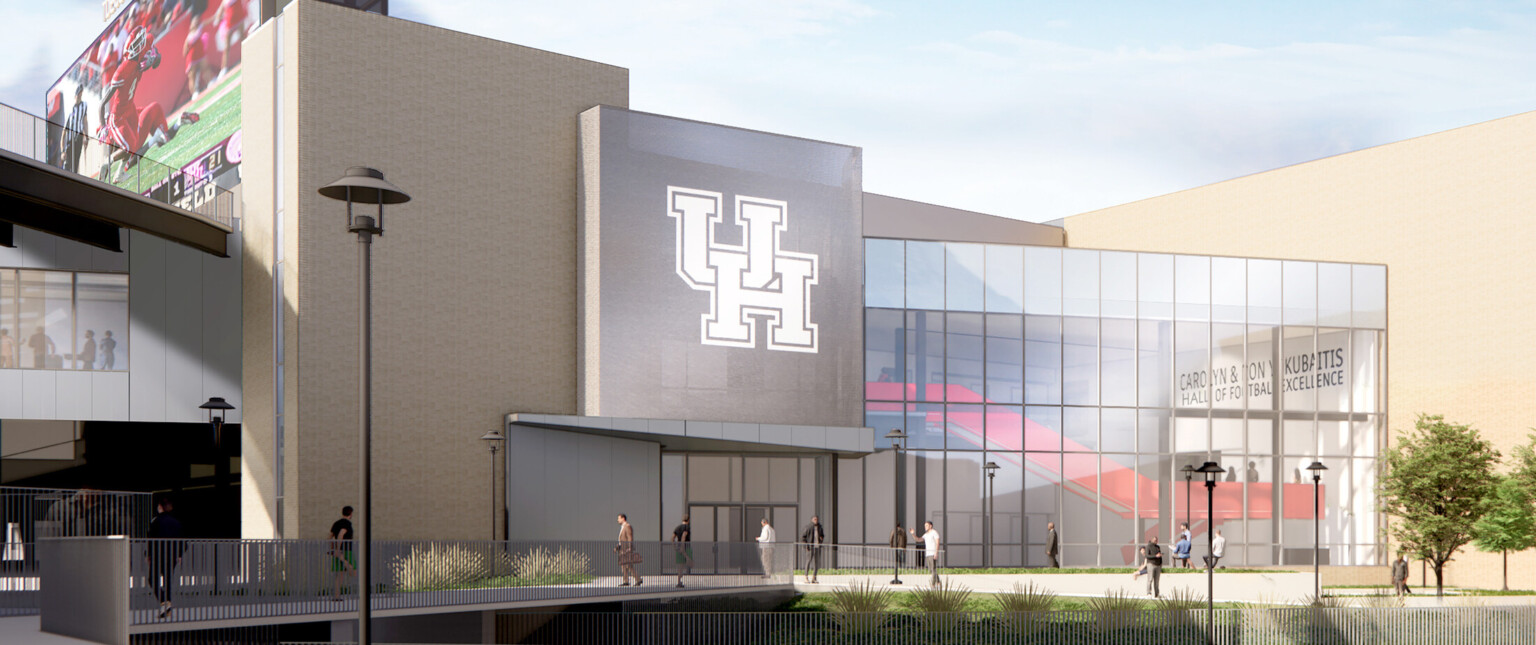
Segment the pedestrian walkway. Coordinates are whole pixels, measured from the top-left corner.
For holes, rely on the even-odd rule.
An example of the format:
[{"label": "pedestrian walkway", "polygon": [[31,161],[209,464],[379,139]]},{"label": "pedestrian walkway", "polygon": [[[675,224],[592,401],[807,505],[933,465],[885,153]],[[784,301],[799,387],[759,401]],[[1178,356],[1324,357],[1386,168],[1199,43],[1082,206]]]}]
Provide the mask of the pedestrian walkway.
[{"label": "pedestrian walkway", "polygon": [[[1146,597],[1146,576],[1133,580],[1129,573],[1101,574],[970,574],[957,571],[953,573],[941,572],[942,579],[949,585],[961,585],[975,592],[992,593],[1011,591],[1015,585],[1034,585],[1062,596],[1097,597],[1117,592],[1133,597]],[[1281,572],[1267,573],[1216,573],[1214,598],[1218,602],[1244,602],[1286,604],[1301,604],[1311,596],[1315,581],[1310,573]],[[929,587],[927,574],[903,578],[901,585],[891,585],[892,575],[888,572],[866,575],[820,575],[820,584],[805,583],[802,577],[795,580],[795,590],[803,592],[828,592],[835,588],[868,581],[878,587],[897,591]],[[1203,574],[1173,574],[1165,572],[1160,585],[1164,598],[1179,589],[1205,597],[1207,589],[1207,576]]]}]

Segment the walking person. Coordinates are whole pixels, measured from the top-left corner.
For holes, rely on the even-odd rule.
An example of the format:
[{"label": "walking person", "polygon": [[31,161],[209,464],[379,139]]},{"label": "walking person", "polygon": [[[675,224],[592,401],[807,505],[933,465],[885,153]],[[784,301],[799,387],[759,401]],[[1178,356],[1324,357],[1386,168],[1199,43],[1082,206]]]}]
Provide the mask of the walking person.
[{"label": "walking person", "polygon": [[149,570],[150,585],[160,605],[158,619],[166,619],[171,613],[175,579],[175,568],[179,563],[184,547],[182,526],[173,513],[173,505],[169,497],[162,497],[156,505],[156,515],[151,521],[148,532],[149,542],[146,557]]},{"label": "walking person", "polygon": [[1211,546],[1211,553],[1208,559],[1207,566],[1208,569],[1216,569],[1219,561],[1224,555],[1226,541],[1221,530],[1217,529],[1215,533]]},{"label": "walking person", "polygon": [[1141,548],[1141,553],[1145,560],[1148,578],[1147,589],[1148,594],[1155,598],[1160,597],[1160,578],[1162,570],[1163,560],[1162,551],[1156,535],[1151,535],[1148,543]]},{"label": "walking person", "polygon": [[908,538],[907,531],[904,530],[900,522],[898,520],[890,536],[889,545],[894,550],[895,564],[897,568],[904,566],[905,555],[905,551],[908,545]]},{"label": "walking person", "polygon": [[1406,553],[1400,552],[1399,558],[1394,560],[1391,565],[1391,579],[1395,595],[1401,596],[1408,592],[1407,583],[1409,568],[1409,564],[1406,557]]},{"label": "walking person", "polygon": [[1059,558],[1059,537],[1054,522],[1048,522],[1047,529],[1046,554],[1049,562],[1049,567],[1055,569],[1060,569]]},{"label": "walking person", "polygon": [[810,583],[819,583],[819,572],[822,549],[825,542],[825,532],[817,516],[812,516],[810,525],[806,528],[801,537],[802,542],[807,545],[808,559],[806,570],[806,581]]},{"label": "walking person", "polygon": [[349,504],[341,509],[341,517],[332,524],[329,531],[330,540],[328,551],[330,558],[330,569],[333,573],[333,584],[332,601],[340,601],[345,576],[356,574],[356,562],[352,550],[355,533],[351,519],[354,509]]},{"label": "walking person", "polygon": [[97,342],[94,338],[95,334],[93,330],[86,330],[80,349],[76,356],[76,369],[91,370],[95,368],[97,349]]},{"label": "walking person", "polygon": [[44,327],[38,326],[35,332],[28,340],[28,345],[32,350],[34,358],[32,368],[41,369],[48,367],[48,357],[54,353],[56,346],[53,340],[47,335]]},{"label": "walking person", "polygon": [[1174,556],[1176,568],[1190,568],[1190,560],[1192,544],[1188,532],[1180,534],[1174,548]]},{"label": "walking person", "polygon": [[19,366],[16,360],[16,350],[17,344],[14,338],[9,335],[9,329],[0,329],[0,368],[15,368]]},{"label": "walking person", "polygon": [[622,582],[619,586],[631,586],[630,580],[631,576],[635,579],[634,586],[639,586],[643,584],[643,580],[637,572],[634,566],[644,560],[634,548],[633,530],[624,513],[617,515],[617,521],[620,526],[618,536],[618,543],[615,547],[621,572]]},{"label": "walking person", "polygon": [[922,539],[924,545],[924,554],[931,576],[931,585],[936,587],[941,585],[941,580],[937,572],[941,537],[931,521],[924,521],[925,532],[920,536],[916,535],[915,530],[911,531],[913,537]]},{"label": "walking person", "polygon": [[688,515],[683,515],[680,524],[675,527],[671,537],[674,544],[675,558],[678,569],[677,588],[684,588],[683,577],[685,573],[691,573],[694,563],[691,545],[691,532],[690,519]]},{"label": "walking person", "polygon": [[[769,578],[773,571],[774,548],[773,544],[776,540],[776,532],[766,517],[761,520],[761,531],[758,537],[760,559],[763,566],[763,578]],[[792,570],[791,572],[791,583],[792,581]]]},{"label": "walking person", "polygon": [[101,358],[101,369],[109,371],[113,369],[115,360],[114,355],[114,351],[117,343],[111,330],[104,331],[104,337],[100,342],[98,347]]}]

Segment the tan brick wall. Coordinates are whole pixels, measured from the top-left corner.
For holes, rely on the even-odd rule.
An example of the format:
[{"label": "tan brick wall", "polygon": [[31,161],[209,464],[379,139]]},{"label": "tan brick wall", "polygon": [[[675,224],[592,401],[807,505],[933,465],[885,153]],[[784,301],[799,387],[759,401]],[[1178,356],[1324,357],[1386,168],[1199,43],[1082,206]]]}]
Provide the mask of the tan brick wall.
[{"label": "tan brick wall", "polygon": [[[1454,421],[1474,425],[1503,452],[1522,441],[1536,421],[1535,343],[1529,341],[1536,307],[1536,264],[1528,256],[1536,244],[1536,111],[1272,171],[1067,218],[1065,224],[1068,246],[1388,264],[1388,405],[1390,431],[1410,429],[1418,412],[1441,414]],[[1450,584],[1496,587],[1500,578],[1500,556],[1469,551],[1451,565]],[[1510,559],[1511,585],[1529,589],[1536,584],[1536,555],[1529,552]]]},{"label": "tan brick wall", "polygon": [[[272,332],[273,298],[271,213],[273,205],[271,185],[273,145],[270,101],[249,90],[242,92],[244,155],[250,161],[242,167],[242,200],[246,216],[242,221],[242,391],[243,413],[241,454],[242,536],[250,538],[272,538],[275,534],[273,414],[273,341]],[[242,85],[247,88],[268,88],[273,84],[273,30],[269,28],[253,35],[243,43]],[[260,190],[250,190],[257,186],[267,187]]]},{"label": "tan brick wall", "polygon": [[[373,245],[373,527],[378,538],[489,538],[492,508],[489,455],[479,435],[498,426],[506,412],[574,413],[576,408],[577,114],[597,104],[627,106],[627,70],[404,21],[308,1],[289,8],[290,74],[297,78],[289,114],[294,132],[288,259],[292,269],[287,369],[289,474],[286,538],[322,537],[341,505],[357,503],[357,240],[344,229],[344,207],[315,193],[354,164],[376,167],[414,199],[385,213],[386,234]],[[248,317],[263,313],[249,301],[271,297],[258,283],[247,293]],[[247,357],[259,351],[256,336],[272,332],[269,322],[250,331]]]}]

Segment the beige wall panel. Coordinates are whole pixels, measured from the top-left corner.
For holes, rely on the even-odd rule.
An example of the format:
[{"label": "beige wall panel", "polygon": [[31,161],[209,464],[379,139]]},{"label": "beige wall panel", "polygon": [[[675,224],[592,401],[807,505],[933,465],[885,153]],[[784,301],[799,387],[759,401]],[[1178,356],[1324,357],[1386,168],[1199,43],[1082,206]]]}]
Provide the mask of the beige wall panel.
[{"label": "beige wall panel", "polygon": [[[1529,256],[1536,243],[1536,111],[1067,218],[1064,222],[1069,246],[1375,263],[1389,265],[1388,408],[1392,433],[1410,429],[1418,412],[1443,414],[1453,421],[1475,425],[1505,454],[1536,425],[1536,344],[1529,342],[1536,308],[1536,265]],[[1498,585],[1501,563],[1499,555],[1468,552],[1452,563],[1451,583],[1483,586]],[[1536,565],[1527,553],[1510,559],[1511,584],[1529,588],[1536,583]]]},{"label": "beige wall panel", "polygon": [[289,436],[298,443],[297,486],[288,493],[298,519],[287,538],[321,538],[341,505],[357,502],[357,238],[343,229],[343,206],[314,192],[353,165],[373,165],[414,198],[412,202],[386,211],[386,234],[373,244],[374,526],[378,538],[489,538],[488,452],[479,437],[512,411],[572,414],[577,410],[577,329],[577,114],[597,104],[627,105],[627,70],[404,21],[313,2],[300,2],[288,10],[297,12],[298,139],[296,252],[290,258],[297,266],[297,368],[298,405],[290,409]]},{"label": "beige wall panel", "polygon": [[[276,466],[273,438],[274,400],[273,343],[272,208],[273,138],[272,98],[268,92],[244,91],[242,95],[242,126],[246,159],[251,160],[241,168],[243,184],[242,199],[246,216],[242,222],[242,399],[245,408],[242,426],[241,455],[242,536],[248,538],[275,538],[274,470]],[[243,42],[242,84],[248,88],[271,87],[274,75],[272,66],[274,42],[272,25],[266,25]]]}]

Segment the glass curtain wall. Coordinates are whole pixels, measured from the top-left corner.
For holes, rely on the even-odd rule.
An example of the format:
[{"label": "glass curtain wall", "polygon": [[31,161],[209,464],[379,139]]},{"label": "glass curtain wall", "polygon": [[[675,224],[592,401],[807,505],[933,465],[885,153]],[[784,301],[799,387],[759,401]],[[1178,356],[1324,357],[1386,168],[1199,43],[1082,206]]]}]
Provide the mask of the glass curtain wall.
[{"label": "glass curtain wall", "polygon": [[[1383,434],[1381,348],[1385,341],[1386,269],[1382,266],[1032,247],[867,239],[866,244],[866,423],[880,435],[899,427],[909,435],[907,457],[898,465],[889,453],[839,462],[839,493],[840,525],[859,525],[868,543],[883,544],[895,520],[907,527],[932,519],[946,539],[948,566],[980,566],[989,526],[992,565],[1043,566],[1047,522],[1057,523],[1064,566],[1121,566],[1133,563],[1136,546],[1155,533],[1168,542],[1183,521],[1192,524],[1197,556],[1205,554],[1206,532],[1216,528],[1226,537],[1228,565],[1301,564],[1312,561],[1313,487],[1306,465],[1319,458],[1328,468],[1319,487],[1324,563],[1373,565],[1383,561],[1373,497],[1375,460]],[[1208,461],[1225,468],[1210,500],[1202,481],[1186,481],[1180,468]],[[998,463],[989,522],[982,464]],[[857,531],[839,541],[857,542]]]},{"label": "glass curtain wall", "polygon": [[128,275],[118,273],[92,273],[0,268],[0,369],[34,369],[124,371],[128,369]]}]

